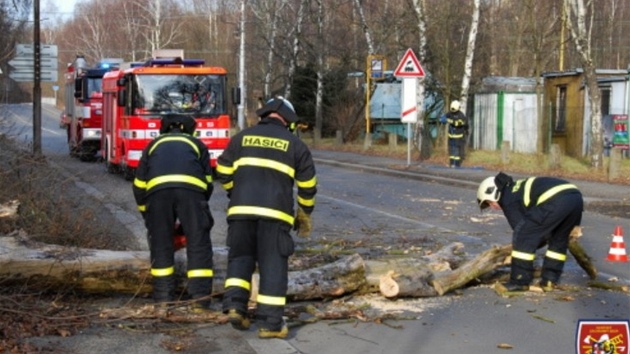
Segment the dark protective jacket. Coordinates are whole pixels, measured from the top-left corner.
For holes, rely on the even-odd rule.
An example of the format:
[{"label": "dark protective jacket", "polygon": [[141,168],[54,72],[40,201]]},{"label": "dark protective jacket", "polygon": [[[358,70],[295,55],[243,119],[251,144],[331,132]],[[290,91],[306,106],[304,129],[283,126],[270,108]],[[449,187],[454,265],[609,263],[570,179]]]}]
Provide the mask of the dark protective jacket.
[{"label": "dark protective jacket", "polygon": [[501,196],[499,202],[508,222],[513,229],[517,226],[520,221],[527,217],[531,220],[540,224],[544,221],[545,215],[541,212],[539,207],[553,198],[561,195],[580,192],[576,186],[564,180],[552,177],[532,177],[507,183],[502,189]]},{"label": "dark protective jacket", "polygon": [[466,116],[460,111],[455,112],[450,112],[446,114],[446,121],[448,124],[448,137],[451,139],[463,139],[468,132],[468,120]]},{"label": "dark protective jacket", "polygon": [[175,130],[169,133],[163,134],[152,140],[144,150],[136,172],[133,188],[134,196],[139,210],[143,213],[149,195],[156,191],[168,188],[185,188],[204,193],[207,201],[213,192],[212,177],[212,169],[210,165],[210,157],[206,146],[198,139],[190,135]]},{"label": "dark protective jacket", "polygon": [[218,159],[216,171],[217,179],[228,193],[230,201],[227,213],[227,219],[246,219],[267,218],[281,220],[291,225],[294,225],[294,203],[293,192],[294,182],[297,186],[297,204],[309,215],[314,207],[314,197],[317,191],[316,171],[310,151],[303,141],[289,131],[279,120],[270,117],[261,119],[258,125],[244,130],[232,137],[228,146]]}]

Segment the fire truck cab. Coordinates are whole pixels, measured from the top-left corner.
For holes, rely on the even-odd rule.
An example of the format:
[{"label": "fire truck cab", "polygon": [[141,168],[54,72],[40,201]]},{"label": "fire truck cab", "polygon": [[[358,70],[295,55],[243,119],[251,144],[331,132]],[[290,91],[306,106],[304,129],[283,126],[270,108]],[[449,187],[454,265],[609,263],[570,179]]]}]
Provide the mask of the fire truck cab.
[{"label": "fire truck cab", "polygon": [[100,150],[102,117],[102,96],[101,81],[104,74],[122,63],[122,59],[102,59],[93,67],[89,67],[83,56],[77,56],[73,63],[69,64],[65,77],[65,118],[68,124],[66,125],[69,150],[71,156],[78,157],[83,161],[95,161]]},{"label": "fire truck cab", "polygon": [[204,61],[195,59],[183,59],[183,51],[179,57],[157,57],[140,64],[131,64],[129,68],[108,72],[103,78],[103,132],[101,142],[101,153],[106,165],[107,171],[111,173],[121,173],[129,180],[133,179],[143,150],[159,133],[161,119],[164,115],[172,113],[190,115],[197,121],[195,134],[208,148],[211,158],[211,165],[216,168],[216,160],[227,146],[230,136],[230,119],[227,108],[227,73],[224,68],[204,66]]}]

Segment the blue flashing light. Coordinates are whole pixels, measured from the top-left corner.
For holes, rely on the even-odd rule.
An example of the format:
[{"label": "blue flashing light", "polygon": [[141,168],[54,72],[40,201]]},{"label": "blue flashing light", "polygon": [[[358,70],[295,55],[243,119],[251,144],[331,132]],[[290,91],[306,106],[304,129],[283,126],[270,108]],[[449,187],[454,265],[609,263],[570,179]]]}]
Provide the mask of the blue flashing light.
[{"label": "blue flashing light", "polygon": [[205,60],[201,59],[186,59],[182,62],[184,62],[184,65],[191,65],[189,66],[198,65],[203,65],[205,64]]},{"label": "blue flashing light", "polygon": [[186,59],[182,60],[181,58],[159,58],[155,59],[152,59],[146,62],[145,66],[162,66],[173,65],[194,66],[200,66],[205,64],[205,60],[201,59]]}]

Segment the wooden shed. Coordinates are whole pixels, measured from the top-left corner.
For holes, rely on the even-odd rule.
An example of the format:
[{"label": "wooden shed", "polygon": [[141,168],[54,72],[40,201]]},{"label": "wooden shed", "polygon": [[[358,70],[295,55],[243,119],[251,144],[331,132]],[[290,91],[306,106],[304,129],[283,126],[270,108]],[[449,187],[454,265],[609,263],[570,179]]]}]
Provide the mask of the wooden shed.
[{"label": "wooden shed", "polygon": [[[543,73],[544,83],[544,92],[542,124],[548,135],[542,138],[546,152],[551,144],[557,144],[566,155],[573,157],[583,157],[588,153],[590,138],[590,110],[588,106],[588,100],[587,91],[584,80],[584,74],[582,69],[567,70],[569,71]],[[598,86],[602,89],[602,112],[603,116],[610,114],[611,97],[622,97],[620,93],[613,94],[611,90],[613,86],[607,83],[610,79],[615,77],[627,80],[628,70],[597,69]],[[627,85],[621,85],[617,87],[627,87]]]},{"label": "wooden shed", "polygon": [[492,150],[499,149],[504,141],[509,142],[512,151],[528,153],[535,153],[537,148],[538,131],[537,104],[535,89],[536,89],[536,79],[521,77],[487,77],[482,80],[482,85],[474,96],[474,108],[472,117],[473,149]]}]

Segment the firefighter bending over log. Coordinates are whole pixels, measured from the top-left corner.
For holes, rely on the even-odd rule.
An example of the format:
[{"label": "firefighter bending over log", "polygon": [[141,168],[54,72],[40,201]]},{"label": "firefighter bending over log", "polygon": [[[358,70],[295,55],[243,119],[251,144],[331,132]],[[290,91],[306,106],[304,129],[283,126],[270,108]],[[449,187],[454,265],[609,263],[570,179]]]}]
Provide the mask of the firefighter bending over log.
[{"label": "firefighter bending over log", "polygon": [[481,209],[502,210],[513,231],[511,261],[511,273],[509,282],[503,285],[506,291],[526,291],[533,280],[535,254],[537,249],[547,245],[543,263],[540,285],[544,291],[551,291],[559,281],[566,260],[570,234],[574,227],[580,225],[583,211],[583,196],[576,186],[564,180],[551,177],[535,177],[514,181],[511,176],[501,172],[495,176],[486,178],[480,185],[477,194],[477,201]]},{"label": "firefighter bending over log", "polygon": [[153,285],[153,297],[156,302],[170,302],[175,300],[176,281],[174,263],[174,242],[176,221],[178,219],[186,236],[187,268],[187,292],[193,300],[198,299],[191,306],[194,312],[205,312],[210,304],[213,276],[213,253],[210,234],[214,221],[209,208],[208,202],[213,190],[209,151],[203,142],[193,136],[196,123],[191,116],[171,114],[164,117],[161,122],[160,135],[145,148],[138,166],[133,186],[134,197],[148,229]]}]

